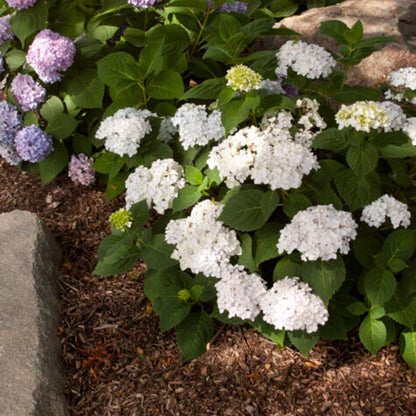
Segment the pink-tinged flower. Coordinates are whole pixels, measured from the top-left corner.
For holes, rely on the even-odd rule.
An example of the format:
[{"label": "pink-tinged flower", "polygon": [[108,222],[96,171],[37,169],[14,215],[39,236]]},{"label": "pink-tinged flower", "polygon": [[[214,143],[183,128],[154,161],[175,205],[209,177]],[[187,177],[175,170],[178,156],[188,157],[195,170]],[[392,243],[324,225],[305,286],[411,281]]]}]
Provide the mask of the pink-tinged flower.
[{"label": "pink-tinged flower", "polygon": [[36,110],[39,105],[45,101],[46,95],[46,90],[29,75],[17,74],[12,82],[11,87],[11,91],[16,99],[19,105],[23,111],[31,111]]},{"label": "pink-tinged flower", "polygon": [[48,29],[45,29],[37,34],[29,48],[26,59],[38,75],[41,80],[46,83],[53,83],[61,80],[62,76],[61,72],[66,71],[72,64],[76,53],[76,49],[72,40]]},{"label": "pink-tinged flower", "polygon": [[26,9],[31,7],[35,4],[37,0],[6,0],[9,6],[16,8],[18,10]]},{"label": "pink-tinged flower", "polygon": [[80,183],[82,185],[87,186],[95,182],[96,177],[95,175],[95,171],[92,166],[94,162],[92,158],[86,156],[86,155],[82,153],[77,156],[73,154],[68,165],[68,175],[71,180],[76,183]]}]

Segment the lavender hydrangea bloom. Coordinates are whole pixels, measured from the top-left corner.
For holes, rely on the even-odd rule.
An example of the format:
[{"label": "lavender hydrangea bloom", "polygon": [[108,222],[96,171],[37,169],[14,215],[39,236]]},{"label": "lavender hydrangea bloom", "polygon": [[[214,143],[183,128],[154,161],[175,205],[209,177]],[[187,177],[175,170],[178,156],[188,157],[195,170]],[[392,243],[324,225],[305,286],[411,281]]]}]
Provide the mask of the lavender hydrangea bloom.
[{"label": "lavender hydrangea bloom", "polygon": [[12,82],[11,87],[11,91],[16,99],[18,103],[23,111],[32,111],[36,109],[40,103],[44,103],[46,96],[46,90],[38,83],[34,81],[30,75],[18,74]]},{"label": "lavender hydrangea bloom", "polygon": [[72,65],[76,51],[75,45],[72,40],[48,29],[45,29],[37,34],[29,48],[26,59],[38,75],[41,80],[46,83],[53,83],[60,80],[62,75],[59,73],[65,71]]},{"label": "lavender hydrangea bloom", "polygon": [[239,1],[234,1],[234,3],[226,3],[221,5],[218,9],[224,11],[228,12],[232,12],[245,13],[248,7],[247,3]]},{"label": "lavender hydrangea bloom", "polygon": [[6,1],[9,5],[10,6],[16,8],[17,10],[26,9],[33,6],[36,2],[38,0],[6,0]]},{"label": "lavender hydrangea bloom", "polygon": [[0,52],[0,72],[1,74],[4,70],[4,63],[2,54]]},{"label": "lavender hydrangea bloom", "polygon": [[9,24],[10,16],[4,16],[0,17],[0,45],[2,45],[5,41],[9,39],[13,39],[14,35],[12,31],[11,25]]},{"label": "lavender hydrangea bloom", "polygon": [[36,125],[31,125],[20,130],[16,135],[15,140],[15,144],[18,155],[25,161],[36,163],[41,161],[50,153],[54,150],[51,136],[45,133]]},{"label": "lavender hydrangea bloom", "polygon": [[151,7],[156,3],[161,1],[163,0],[128,0],[128,3],[138,8],[147,8]]},{"label": "lavender hydrangea bloom", "polygon": [[22,160],[18,154],[16,150],[14,145],[12,145],[0,144],[0,156],[6,159],[7,162],[12,165],[18,165]]},{"label": "lavender hydrangea bloom", "polygon": [[16,107],[6,101],[2,101],[0,104],[0,145],[6,146],[12,146],[13,144],[16,133],[21,129],[22,125],[22,118]]},{"label": "lavender hydrangea bloom", "polygon": [[87,186],[95,182],[95,171],[92,167],[93,163],[93,159],[86,156],[86,155],[82,153],[77,156],[73,154],[68,166],[68,175],[71,180],[76,183],[80,183],[82,185]]}]

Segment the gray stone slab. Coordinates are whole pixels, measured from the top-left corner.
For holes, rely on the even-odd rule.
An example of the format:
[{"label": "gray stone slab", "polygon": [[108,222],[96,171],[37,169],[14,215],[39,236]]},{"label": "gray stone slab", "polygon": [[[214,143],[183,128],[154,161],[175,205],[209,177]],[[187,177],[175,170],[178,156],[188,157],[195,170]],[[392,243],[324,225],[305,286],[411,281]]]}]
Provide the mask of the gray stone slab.
[{"label": "gray stone slab", "polygon": [[61,252],[52,234],[39,217],[26,211],[15,211],[0,214],[0,416],[66,416],[68,413],[63,391],[65,380],[57,331],[60,317],[60,308],[56,281],[57,277],[57,270],[61,257]]}]

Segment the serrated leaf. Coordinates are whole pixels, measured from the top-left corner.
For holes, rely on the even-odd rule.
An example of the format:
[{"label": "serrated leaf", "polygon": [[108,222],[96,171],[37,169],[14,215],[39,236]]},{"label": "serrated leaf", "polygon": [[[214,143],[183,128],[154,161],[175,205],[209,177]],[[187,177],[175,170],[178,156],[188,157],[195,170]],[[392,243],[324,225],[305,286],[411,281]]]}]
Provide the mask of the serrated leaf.
[{"label": "serrated leaf", "polygon": [[273,325],[269,324],[263,320],[260,314],[255,320],[250,322],[250,325],[262,334],[277,344],[278,346],[283,347],[285,342],[286,332],[285,330],[277,330]]},{"label": "serrated leaf", "polygon": [[205,352],[208,343],[214,334],[215,326],[213,320],[204,312],[196,313],[198,312],[191,312],[184,321],[181,322],[177,329],[176,338],[184,359],[186,361],[190,360],[199,356]]},{"label": "serrated leaf", "polygon": [[353,211],[359,208],[361,208],[369,204],[375,200],[380,196],[380,178],[376,172],[372,172],[364,176],[359,176],[349,169],[339,171],[335,178],[335,184],[337,189],[341,196]]},{"label": "serrated leaf", "polygon": [[225,204],[223,211],[218,219],[226,225],[231,227],[239,231],[253,231],[262,227],[267,221],[277,206],[279,199],[277,192],[264,192],[256,189],[248,190],[244,190],[237,191],[230,195]]},{"label": "serrated leaf", "polygon": [[318,295],[327,306],[330,299],[341,286],[345,279],[346,273],[344,262],[341,257],[339,257],[334,260],[324,261],[320,260],[316,261],[311,261],[303,263],[301,268],[302,272],[301,276],[303,281],[307,283],[312,287],[314,294]]},{"label": "serrated leaf", "polygon": [[416,368],[416,332],[415,331],[411,332],[402,332],[400,339],[400,348],[403,358],[411,367]]},{"label": "serrated leaf", "polygon": [[50,121],[56,117],[58,115],[64,112],[64,105],[60,98],[56,96],[52,96],[41,106],[40,110],[40,114],[45,120]]},{"label": "serrated leaf", "polygon": [[10,71],[12,73],[18,70],[25,62],[26,55],[24,51],[16,49],[12,49],[5,55],[5,59]]},{"label": "serrated leaf", "polygon": [[197,203],[202,196],[201,192],[199,191],[197,186],[191,186],[186,186],[182,188],[178,192],[178,197],[174,199],[172,208],[174,212],[180,211],[190,207]]},{"label": "serrated leaf", "polygon": [[225,129],[227,135],[230,131],[236,127],[242,122],[246,120],[249,114],[250,109],[246,103],[243,99],[234,99],[221,107],[222,118],[222,123]]},{"label": "serrated leaf", "polygon": [[68,93],[75,104],[80,107],[89,109],[102,107],[102,103],[105,87],[103,82],[98,79],[97,72],[95,69],[86,69],[74,78],[68,81]]},{"label": "serrated leaf", "polygon": [[377,167],[378,159],[378,153],[377,149],[370,143],[363,141],[360,146],[349,146],[346,156],[346,160],[351,169],[358,175],[365,175],[373,171]]},{"label": "serrated leaf", "polygon": [[159,315],[160,321],[160,329],[162,333],[171,329],[182,322],[189,314],[191,310],[191,305],[185,302],[178,298],[177,292],[173,290],[168,290],[171,288],[165,288],[163,292],[163,296],[160,297],[159,307],[154,310]]},{"label": "serrated leaf", "polygon": [[344,150],[348,146],[350,141],[349,136],[349,129],[328,128],[317,135],[314,140],[312,144],[312,148],[317,149],[324,149],[331,150],[337,152]]},{"label": "serrated leaf", "polygon": [[67,114],[61,113],[63,114],[57,114],[56,116],[49,120],[46,130],[47,134],[48,133],[57,139],[62,140],[68,138],[74,132],[77,127],[79,123],[76,119],[72,117]]},{"label": "serrated leaf", "polygon": [[171,70],[163,70],[153,77],[152,77],[147,85],[146,91],[150,97],[158,99],[171,99],[180,98],[184,93],[184,86],[182,78],[179,73]]},{"label": "serrated leaf", "polygon": [[311,201],[309,199],[306,195],[298,193],[286,193],[286,199],[283,206],[283,212],[290,218],[296,215],[296,213],[307,208],[312,205]]},{"label": "serrated leaf", "polygon": [[200,185],[203,181],[203,176],[201,171],[195,167],[193,166],[188,165],[186,166],[185,167],[185,177],[188,182],[192,185]]},{"label": "serrated leaf", "polygon": [[301,276],[302,272],[302,266],[298,262],[292,261],[291,256],[285,256],[278,261],[274,269],[273,274],[273,281],[277,281],[286,277],[297,277]]},{"label": "serrated leaf", "polygon": [[309,355],[308,354],[316,344],[319,338],[318,333],[312,333],[310,334],[305,331],[289,331],[288,334],[289,339],[294,346],[305,356]]},{"label": "serrated leaf", "polygon": [[279,237],[279,231],[282,227],[276,223],[266,223],[266,225],[255,233],[256,248],[255,253],[255,262],[256,268],[263,262],[269,260],[278,256],[277,244]]},{"label": "serrated leaf", "polygon": [[166,243],[164,234],[157,234],[150,241],[146,241],[143,249],[142,256],[143,260],[149,268],[156,269],[166,269],[176,264],[176,261],[171,258],[170,255],[175,247]]},{"label": "serrated leaf", "polygon": [[409,260],[413,254],[415,250],[416,246],[416,236],[414,230],[406,230],[402,229],[391,232],[386,239],[383,246],[383,250],[391,257],[397,257],[404,260]]},{"label": "serrated leaf", "polygon": [[225,85],[225,78],[212,78],[206,80],[201,83],[194,86],[187,90],[184,95],[180,98],[181,100],[198,99],[214,100],[218,98],[219,93]]},{"label": "serrated leaf", "polygon": [[347,310],[354,315],[359,316],[367,312],[368,312],[368,308],[363,302],[359,301],[358,301],[348,305]]},{"label": "serrated leaf", "polygon": [[39,163],[40,172],[42,184],[44,185],[48,183],[58,175],[67,165],[69,159],[67,150],[64,144],[54,144],[55,150]]},{"label": "serrated leaf", "polygon": [[364,281],[364,285],[365,293],[368,297],[372,305],[384,304],[386,302],[392,297],[395,291],[397,282],[392,272],[388,270],[382,270],[375,268],[369,271],[365,276]]},{"label": "serrated leaf", "polygon": [[359,337],[364,346],[373,354],[377,354],[378,350],[384,345],[386,339],[387,333],[385,324],[381,320],[373,319],[368,315],[362,322],[359,329]]},{"label": "serrated leaf", "polygon": [[254,261],[253,254],[253,241],[252,237],[248,234],[246,234],[246,233],[242,235],[241,240],[241,244],[242,252],[238,259],[238,263],[243,266],[247,268],[250,272],[254,272],[256,269],[256,265]]}]

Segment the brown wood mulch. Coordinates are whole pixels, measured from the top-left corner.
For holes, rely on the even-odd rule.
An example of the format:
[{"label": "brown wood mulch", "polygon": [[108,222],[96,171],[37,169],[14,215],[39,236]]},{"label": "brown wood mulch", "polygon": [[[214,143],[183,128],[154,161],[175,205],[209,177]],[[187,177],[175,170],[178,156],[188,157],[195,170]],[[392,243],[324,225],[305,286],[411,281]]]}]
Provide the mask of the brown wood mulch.
[{"label": "brown wood mulch", "polygon": [[92,275],[99,243],[109,230],[108,217],[116,209],[124,205],[122,196],[106,203],[102,185],[95,185],[87,188],[74,185],[64,174],[43,188],[39,179],[0,160],[0,212],[22,209],[39,214],[53,232],[64,253],[59,278],[62,302],[62,319],[59,334],[68,377],[66,392],[72,416],[139,416],[162,415],[185,416],[239,416],[346,415],[351,416],[396,415],[416,415],[416,372],[401,359],[397,343],[384,348],[375,356],[364,349],[354,333],[347,341],[321,341],[306,358],[291,347],[278,351],[275,345],[248,327],[232,327],[219,324],[217,333],[206,353],[194,361],[183,363],[172,331],[160,333],[157,319],[143,293],[143,272],[145,265],[140,263],[129,273],[106,278]]}]

